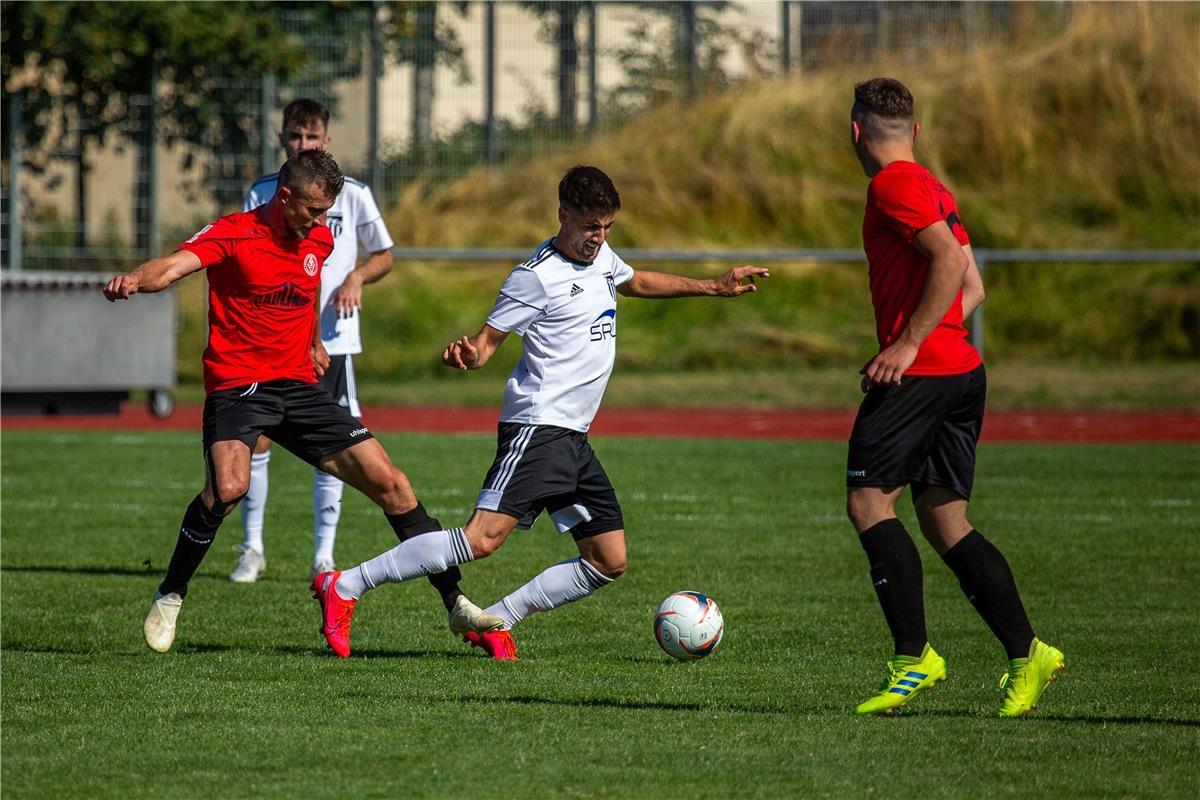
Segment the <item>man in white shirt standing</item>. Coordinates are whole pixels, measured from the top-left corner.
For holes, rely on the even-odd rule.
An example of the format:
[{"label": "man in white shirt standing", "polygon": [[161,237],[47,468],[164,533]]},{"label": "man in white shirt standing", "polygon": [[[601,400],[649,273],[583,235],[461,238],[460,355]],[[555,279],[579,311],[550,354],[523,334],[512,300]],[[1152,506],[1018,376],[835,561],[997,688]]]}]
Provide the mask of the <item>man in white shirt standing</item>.
[{"label": "man in white shirt standing", "polygon": [[523,356],[508,380],[500,420],[497,451],[470,521],[463,527],[413,536],[386,553],[351,569],[318,575],[312,586],[322,609],[322,631],[337,654],[349,654],[349,627],[355,603],[364,592],[383,583],[402,581],[492,554],[516,527],[527,527],[546,509],[560,532],[571,532],[581,556],[551,566],[483,612],[504,621],[496,631],[463,631],[464,640],[501,660],[517,659],[510,629],[527,616],[584,598],[625,572],[627,555],[623,517],[615,490],[586,437],[616,360],[617,295],[648,298],[703,296],[732,297],[755,291],[754,278],[768,276],[766,269],[747,266],[733,268],[718,278],[705,280],[632,269],[605,242],[621,204],[617,190],[607,175],[593,166],[577,166],[568,171],[559,185],[559,233],[539,246],[531,259],[510,272],[480,333],[449,343],[442,356],[444,365],[459,369],[478,369],[487,363],[510,332],[523,337]]},{"label": "man in white shirt standing", "polygon": [[[355,417],[360,418],[352,356],[362,352],[359,321],[363,286],[378,281],[392,271],[392,241],[369,187],[346,175],[342,190],[326,215],[326,223],[334,238],[334,251],[325,261],[321,276],[320,321],[322,341],[331,361],[318,383]],[[241,556],[229,580],[238,583],[254,583],[266,568],[263,533],[271,442],[261,436],[252,456],[250,487],[242,503],[244,536]],[[314,553],[311,577],[334,570],[334,548],[344,483],[319,469],[315,471],[312,497],[315,522]],[[311,99],[298,99],[285,106],[279,141],[289,155],[311,149],[327,150],[331,139],[328,133],[329,110]],[[499,618],[483,614],[461,593],[457,566],[429,577],[448,611],[451,630],[460,636],[470,627],[499,626]],[[398,534],[402,539],[442,528],[420,504],[399,521]],[[279,176],[277,172],[255,181],[244,200],[243,211],[249,211],[269,201],[276,191]],[[361,265],[356,264],[360,242],[369,255]]]},{"label": "man in white shirt standing", "polygon": [[[363,285],[376,282],[391,272],[393,243],[369,187],[347,176],[341,193],[327,213],[326,223],[334,237],[334,252],[326,261],[321,275],[320,322],[322,340],[331,362],[319,384],[355,417],[362,417],[356,393],[352,356],[362,352],[359,321]],[[266,569],[263,527],[269,480],[270,439],[261,437],[252,457],[250,489],[242,504],[244,536],[242,554],[229,579],[236,583],[254,583]],[[333,568],[336,531],[340,514],[343,482],[317,469],[312,493],[315,524],[313,575]],[[289,156],[299,151],[313,149],[327,150],[331,139],[328,133],[329,109],[311,99],[298,99],[285,106],[279,141]],[[278,173],[264,176],[254,183],[244,199],[242,212],[250,211],[269,201],[277,189]],[[360,267],[357,263],[359,242],[370,255]]]}]

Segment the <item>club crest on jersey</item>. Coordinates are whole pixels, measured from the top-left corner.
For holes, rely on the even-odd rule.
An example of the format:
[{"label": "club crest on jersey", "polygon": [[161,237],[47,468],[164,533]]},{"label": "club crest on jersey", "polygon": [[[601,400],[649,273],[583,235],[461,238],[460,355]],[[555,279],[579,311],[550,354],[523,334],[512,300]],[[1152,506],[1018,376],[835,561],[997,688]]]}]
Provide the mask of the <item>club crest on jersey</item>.
[{"label": "club crest on jersey", "polygon": [[615,301],[616,297],[616,292],[614,279],[611,272],[606,272],[604,275],[611,296]]},{"label": "club crest on jersey", "polygon": [[317,258],[314,254],[310,253],[304,257],[303,266],[306,273],[310,276],[316,275],[318,268],[318,262]]},{"label": "club crest on jersey", "polygon": [[329,214],[327,217],[327,225],[335,239],[341,236],[343,226],[342,217],[339,215],[335,215]]},{"label": "club crest on jersey", "polygon": [[616,308],[603,311],[594,321],[589,331],[590,335],[588,340],[594,342],[601,341],[607,338],[616,338],[616,329],[615,320]]}]

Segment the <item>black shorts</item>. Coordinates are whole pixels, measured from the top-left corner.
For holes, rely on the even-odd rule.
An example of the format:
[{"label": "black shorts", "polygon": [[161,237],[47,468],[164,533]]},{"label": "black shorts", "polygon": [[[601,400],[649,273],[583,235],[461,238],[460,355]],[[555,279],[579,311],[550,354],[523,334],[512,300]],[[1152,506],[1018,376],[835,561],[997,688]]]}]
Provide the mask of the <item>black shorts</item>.
[{"label": "black shorts", "polygon": [[913,484],[914,497],[927,485],[943,486],[969,501],[973,485],[976,448],[983,422],[986,393],[986,371],[982,364],[970,372],[957,375],[904,377],[900,386],[881,387],[870,390],[860,406],[850,437],[847,467],[847,487],[892,487]]},{"label": "black shorts", "polygon": [[519,527],[528,528],[542,511],[548,509],[560,533],[570,531],[576,540],[624,528],[622,512],[613,487],[585,434],[560,427],[499,423],[497,456],[488,472],[476,504],[477,508],[506,514],[519,519]]},{"label": "black shorts", "polygon": [[340,405],[320,385],[291,380],[278,380],[213,392],[206,396],[203,413],[203,441],[205,454],[219,441],[240,440],[253,449],[260,435],[265,435],[311,465],[318,466],[325,457],[373,437],[369,430],[345,408]]},{"label": "black shorts", "polygon": [[329,365],[325,372],[318,380],[318,385],[329,393],[338,404],[348,409],[351,415],[360,419],[362,415],[357,396],[356,382],[351,355],[331,355]]}]

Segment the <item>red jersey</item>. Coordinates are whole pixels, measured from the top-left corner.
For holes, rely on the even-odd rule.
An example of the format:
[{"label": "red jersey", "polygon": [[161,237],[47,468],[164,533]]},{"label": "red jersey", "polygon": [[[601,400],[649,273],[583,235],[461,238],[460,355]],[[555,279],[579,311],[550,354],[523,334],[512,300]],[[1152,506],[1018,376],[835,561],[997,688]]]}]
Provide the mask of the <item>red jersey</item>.
[{"label": "red jersey", "polygon": [[[869,267],[869,286],[876,319],[877,336],[881,349],[891,344],[905,328],[924,291],[931,261],[912,242],[920,231],[939,221],[946,221],[961,245],[969,244],[968,234],[959,216],[955,198],[925,167],[910,161],[893,161],[870,180],[862,234]],[[960,289],[943,318],[921,345],[914,361],[904,375],[953,375],[971,371],[982,362],[980,355],[968,341],[963,322],[962,293]]]},{"label": "red jersey", "polygon": [[274,236],[266,218],[268,205],[251,212],[229,214],[201,230],[179,247],[197,255],[206,271],[209,287],[209,340],[203,356],[205,389],[207,393],[254,383],[287,378],[313,384],[317,382],[311,355],[316,319],[315,301],[320,292],[320,271],[334,244],[328,227],[315,225],[305,240]]}]

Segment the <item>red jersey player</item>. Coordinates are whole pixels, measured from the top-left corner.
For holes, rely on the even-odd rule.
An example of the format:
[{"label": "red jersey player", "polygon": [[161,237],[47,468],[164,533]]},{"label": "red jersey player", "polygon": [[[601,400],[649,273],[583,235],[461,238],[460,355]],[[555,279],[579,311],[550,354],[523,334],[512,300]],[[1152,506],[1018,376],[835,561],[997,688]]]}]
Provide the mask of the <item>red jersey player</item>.
[{"label": "red jersey player", "polygon": [[[401,540],[442,527],[418,502],[408,480],[362,423],[316,384],[329,361],[320,339],[317,304],[322,264],[333,248],[332,235],[322,221],[341,189],[343,177],[333,157],[323,150],[306,150],[292,155],[280,170],[278,188],[271,201],[251,212],[229,215],[202,229],[170,256],[148,262],[109,281],[103,292],[111,302],[142,292],[158,292],[199,269],[206,269],[209,283],[209,340],[203,358],[206,396],[203,415],[203,446],[207,472],[205,485],[186,510],[171,560],[143,625],[147,646],[158,652],[168,651],[174,641],[177,617],[192,577],[208,550],[222,521],[248,491],[251,453],[258,438],[264,434],[314,466],[359,489],[379,505]],[[503,622],[463,599],[460,626],[483,633]]]},{"label": "red jersey player", "polygon": [[953,194],[913,158],[918,130],[910,91],[894,79],[879,78],[857,84],[851,116],[851,141],[870,183],[862,232],[880,352],[862,368],[864,397],[850,436],[847,469],[847,509],[870,563],[872,580],[895,645],[880,692],[857,707],[859,714],[888,714],[946,676],[946,663],[928,644],[924,614],[921,558],[893,507],[905,486],[909,486],[922,533],[957,577],[964,592],[1005,649],[1009,662],[1000,716],[1020,716],[1032,710],[1044,689],[1064,667],[1063,653],[1035,638],[1008,563],[1001,552],[968,522],[966,514],[973,485],[976,448],[984,416],[986,373],[979,353],[967,342],[962,320],[983,300],[982,282]]}]

